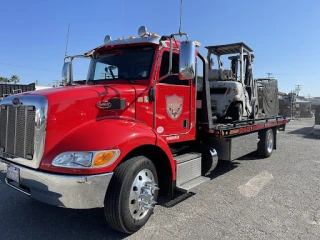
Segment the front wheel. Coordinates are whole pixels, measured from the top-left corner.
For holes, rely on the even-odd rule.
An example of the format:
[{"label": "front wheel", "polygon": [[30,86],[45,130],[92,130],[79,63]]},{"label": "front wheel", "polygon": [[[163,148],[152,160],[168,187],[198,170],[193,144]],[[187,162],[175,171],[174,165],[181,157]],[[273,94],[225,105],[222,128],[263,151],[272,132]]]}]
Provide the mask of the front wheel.
[{"label": "front wheel", "polygon": [[138,156],[130,159],[119,165],[116,169],[109,185],[105,200],[105,208],[104,206],[106,220],[110,226],[116,230],[126,233],[132,234],[142,228],[148,220],[153,212],[153,209],[157,199],[158,193],[158,189],[157,185],[158,181],[157,173],[154,165],[151,160],[144,156]]}]

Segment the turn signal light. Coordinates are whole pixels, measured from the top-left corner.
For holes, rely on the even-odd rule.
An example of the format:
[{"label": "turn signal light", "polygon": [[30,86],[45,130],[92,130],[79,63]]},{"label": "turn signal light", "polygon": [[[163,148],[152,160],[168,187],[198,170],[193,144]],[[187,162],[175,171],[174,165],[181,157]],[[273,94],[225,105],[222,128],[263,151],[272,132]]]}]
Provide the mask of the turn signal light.
[{"label": "turn signal light", "polygon": [[159,35],[155,33],[151,33],[153,34],[150,34],[150,36],[159,36]]},{"label": "turn signal light", "polygon": [[115,153],[111,151],[102,151],[104,152],[99,152],[99,153],[95,155],[93,163],[93,166],[100,166],[105,165],[109,162],[114,158]]}]

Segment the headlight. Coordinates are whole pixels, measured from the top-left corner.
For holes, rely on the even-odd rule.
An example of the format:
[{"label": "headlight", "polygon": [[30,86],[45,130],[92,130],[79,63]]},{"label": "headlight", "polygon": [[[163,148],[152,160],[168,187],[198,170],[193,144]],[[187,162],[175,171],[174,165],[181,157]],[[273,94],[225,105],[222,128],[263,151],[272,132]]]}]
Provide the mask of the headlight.
[{"label": "headlight", "polygon": [[62,153],[55,157],[52,163],[53,166],[69,168],[94,168],[106,166],[111,164],[118,158],[120,154],[120,150],[116,149],[116,150],[97,151],[89,152],[68,152]]}]

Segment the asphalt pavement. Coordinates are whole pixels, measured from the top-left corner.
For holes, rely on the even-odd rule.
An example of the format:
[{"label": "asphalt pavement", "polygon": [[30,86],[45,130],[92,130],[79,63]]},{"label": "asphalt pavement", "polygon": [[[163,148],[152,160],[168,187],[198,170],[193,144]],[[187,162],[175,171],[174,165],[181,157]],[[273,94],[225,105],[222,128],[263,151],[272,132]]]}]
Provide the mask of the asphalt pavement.
[{"label": "asphalt pavement", "polygon": [[291,121],[287,126],[286,132],[280,132],[278,136],[278,147],[269,159],[260,159],[254,156],[247,156],[230,164],[221,162],[216,169],[210,176],[211,180],[193,189],[193,193],[185,196],[183,201],[179,201],[157,205],[154,213],[144,228],[130,236],[119,233],[109,228],[105,221],[102,209],[86,210],[73,210],[59,208],[40,203],[8,187],[0,181],[0,239],[8,240],[63,239],[79,240],[84,239],[186,239],[310,239],[320,239],[320,139],[316,139],[311,133],[314,119]]}]

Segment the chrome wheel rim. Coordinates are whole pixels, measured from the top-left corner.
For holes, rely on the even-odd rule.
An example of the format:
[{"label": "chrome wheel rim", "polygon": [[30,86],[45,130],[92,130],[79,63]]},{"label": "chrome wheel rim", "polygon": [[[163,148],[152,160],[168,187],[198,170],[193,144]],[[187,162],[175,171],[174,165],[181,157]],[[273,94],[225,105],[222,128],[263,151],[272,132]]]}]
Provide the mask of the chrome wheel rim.
[{"label": "chrome wheel rim", "polygon": [[130,190],[129,201],[129,208],[131,215],[134,219],[139,220],[146,216],[150,209],[153,209],[156,202],[154,199],[155,195],[155,192],[159,189],[155,181],[153,173],[149,169],[144,169],[139,172],[134,179],[133,183]]},{"label": "chrome wheel rim", "polygon": [[268,149],[267,147],[268,153],[271,153],[273,148],[273,136],[271,132],[268,134],[267,141],[267,145]]}]

